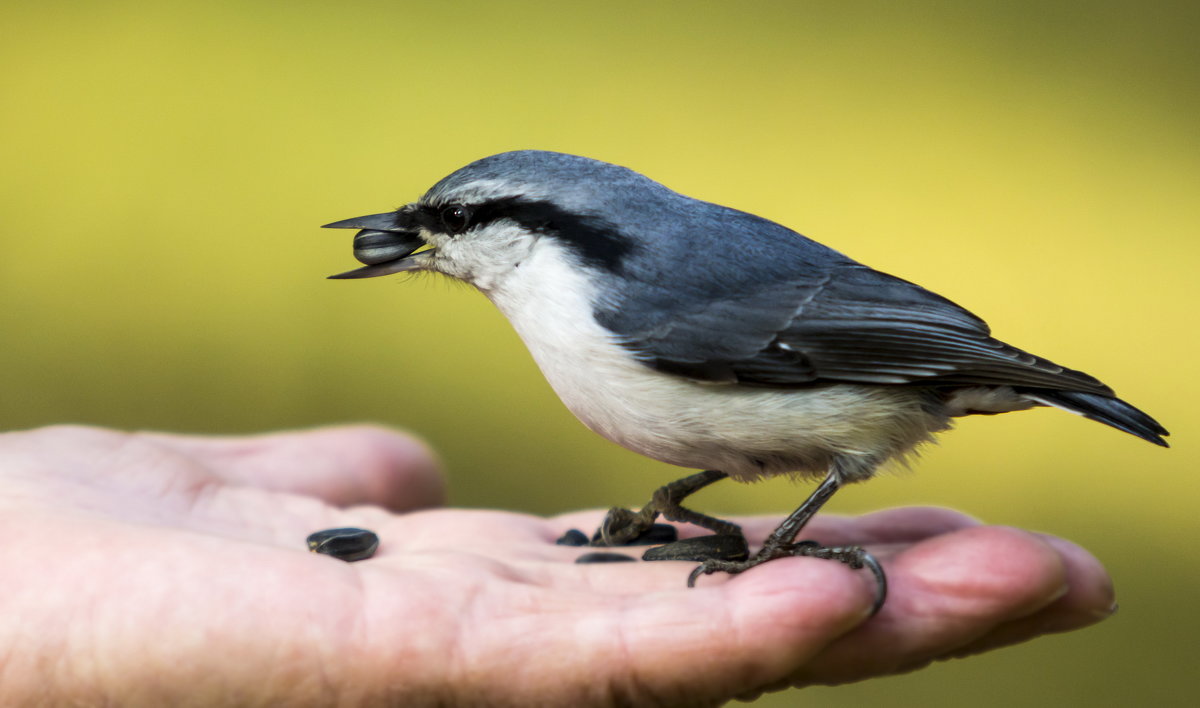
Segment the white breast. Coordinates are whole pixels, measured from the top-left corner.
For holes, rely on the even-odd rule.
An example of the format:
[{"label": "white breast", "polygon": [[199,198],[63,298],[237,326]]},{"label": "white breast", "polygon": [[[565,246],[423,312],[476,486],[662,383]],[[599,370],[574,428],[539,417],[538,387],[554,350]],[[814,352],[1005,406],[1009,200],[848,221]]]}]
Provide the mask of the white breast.
[{"label": "white breast", "polygon": [[869,476],[882,461],[904,454],[948,423],[922,409],[920,395],[911,389],[841,385],[799,390],[782,390],[702,383],[664,374],[638,363],[593,317],[595,294],[587,270],[553,239],[539,239],[523,260],[484,292],[510,320],[559,397],[587,427],[610,440],[652,458],[682,467],[717,469],[744,479],[787,472],[824,474],[837,457],[849,461],[845,471],[848,478]]}]

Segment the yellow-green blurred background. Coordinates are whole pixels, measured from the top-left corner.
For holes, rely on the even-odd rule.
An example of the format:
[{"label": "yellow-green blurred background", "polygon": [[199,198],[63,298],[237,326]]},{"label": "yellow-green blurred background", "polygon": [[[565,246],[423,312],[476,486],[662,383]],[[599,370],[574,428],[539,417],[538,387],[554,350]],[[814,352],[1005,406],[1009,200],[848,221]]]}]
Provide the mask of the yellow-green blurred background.
[{"label": "yellow-green blurred background", "polygon": [[[921,283],[984,316],[1005,340],[1102,378],[1177,434],[1169,451],[1055,410],[968,420],[927,453],[914,474],[889,476],[842,492],[832,508],[849,514],[899,504],[947,504],[991,522],[1046,530],[1082,542],[1108,564],[1116,578],[1122,612],[1098,627],[895,678],[768,697],[763,704],[863,705],[1191,705],[1200,689],[1200,561],[1195,431],[1200,179],[1200,6],[1190,2],[750,3],[51,2],[5,2],[0,19],[0,428],[13,429],[60,422],[226,433],[370,419],[412,429],[432,441],[447,462],[454,504],[552,512],[640,501],[680,471],[637,457],[587,432],[559,403],[502,317],[478,293],[431,278],[333,282],[323,276],[353,267],[348,232],[318,230],[324,222],[394,208],[473,158],[531,146],[582,154],[630,166],[687,194],[771,217],[883,270]],[[784,513],[808,491],[778,480],[705,492],[698,505],[715,511]]]}]

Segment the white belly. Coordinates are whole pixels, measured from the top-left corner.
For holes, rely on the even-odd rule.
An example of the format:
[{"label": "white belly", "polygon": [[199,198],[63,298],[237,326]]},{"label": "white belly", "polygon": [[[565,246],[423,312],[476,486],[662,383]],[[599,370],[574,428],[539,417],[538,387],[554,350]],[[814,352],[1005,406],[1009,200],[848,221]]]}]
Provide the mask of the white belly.
[{"label": "white belly", "polygon": [[946,418],[925,412],[919,391],[902,387],[840,385],[788,390],[702,383],[658,372],[635,361],[593,317],[593,292],[581,267],[574,267],[554,242],[543,238],[519,266],[486,293],[509,319],[548,380],[567,407],[591,430],[629,449],[664,462],[690,468],[717,469],[744,480],[781,473],[825,474],[835,462],[848,481],[869,476],[880,463],[909,452],[932,432],[947,427]]}]

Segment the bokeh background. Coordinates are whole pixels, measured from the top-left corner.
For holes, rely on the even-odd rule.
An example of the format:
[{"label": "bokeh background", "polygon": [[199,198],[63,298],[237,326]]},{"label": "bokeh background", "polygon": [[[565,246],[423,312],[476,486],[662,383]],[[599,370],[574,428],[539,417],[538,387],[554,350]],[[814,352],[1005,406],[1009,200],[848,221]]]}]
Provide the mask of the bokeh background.
[{"label": "bokeh background", "polygon": [[[476,292],[432,278],[334,282],[323,277],[353,267],[348,232],[320,231],[318,224],[406,204],[451,170],[489,153],[532,147],[580,153],[633,167],[687,194],[772,217],[874,266],[943,293],[987,318],[1001,338],[1100,377],[1176,432],[1170,451],[1054,410],[966,420],[908,474],[888,476],[839,494],[832,509],[849,514],[900,504],[947,504],[991,522],[1044,530],[1082,542],[1108,564],[1116,578],[1122,612],[1099,626],[900,677],[766,697],[761,704],[863,705],[1192,705],[1200,686],[1195,670],[1200,635],[1195,353],[1200,211],[1200,6],[1190,2],[641,3],[160,2],[5,2],[0,13],[0,428],[17,429],[61,421],[226,434],[369,419],[408,428],[431,440],[446,461],[454,504],[549,512],[640,501],[680,471],[639,457],[588,433],[559,403],[502,317]],[[784,513],[808,492],[778,480],[705,492],[698,505],[714,511]]]}]

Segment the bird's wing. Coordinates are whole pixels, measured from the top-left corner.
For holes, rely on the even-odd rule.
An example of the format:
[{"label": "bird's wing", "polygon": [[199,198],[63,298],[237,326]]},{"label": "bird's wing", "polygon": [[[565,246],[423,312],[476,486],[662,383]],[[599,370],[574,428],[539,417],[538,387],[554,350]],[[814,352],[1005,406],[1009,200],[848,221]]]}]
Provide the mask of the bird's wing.
[{"label": "bird's wing", "polygon": [[995,340],[982,320],[950,301],[916,285],[846,259],[802,276],[790,274],[732,292],[717,287],[711,299],[690,300],[684,305],[666,305],[636,319],[622,316],[619,310],[597,312],[597,317],[650,367],[700,380],[778,387],[797,386],[817,382],[949,385],[1009,385],[1108,394],[1112,391],[1091,376],[1065,368]]}]

